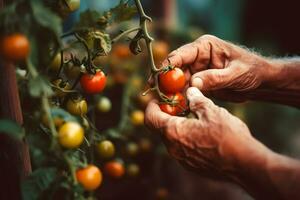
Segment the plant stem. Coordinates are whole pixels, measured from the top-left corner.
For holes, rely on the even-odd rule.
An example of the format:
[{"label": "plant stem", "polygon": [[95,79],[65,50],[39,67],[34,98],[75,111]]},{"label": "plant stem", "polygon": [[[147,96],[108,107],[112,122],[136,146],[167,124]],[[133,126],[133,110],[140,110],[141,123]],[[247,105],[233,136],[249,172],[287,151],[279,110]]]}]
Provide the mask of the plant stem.
[{"label": "plant stem", "polygon": [[140,27],[135,27],[137,28],[133,28],[125,31],[118,35],[113,39],[112,40],[111,42],[114,43],[118,41],[123,37],[135,31],[137,31],[141,29]]}]

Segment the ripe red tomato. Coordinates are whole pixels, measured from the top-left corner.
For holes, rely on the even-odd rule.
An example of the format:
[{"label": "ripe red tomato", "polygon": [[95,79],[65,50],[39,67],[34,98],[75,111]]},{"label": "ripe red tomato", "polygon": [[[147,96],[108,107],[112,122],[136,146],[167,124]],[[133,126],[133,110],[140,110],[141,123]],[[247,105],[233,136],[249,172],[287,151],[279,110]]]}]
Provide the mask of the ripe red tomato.
[{"label": "ripe red tomato", "polygon": [[101,92],[105,87],[106,83],[106,78],[105,74],[101,71],[97,71],[95,75],[87,74],[85,74],[81,77],[80,82],[81,86],[85,92],[89,94],[93,94]]},{"label": "ripe red tomato", "polygon": [[178,68],[174,67],[176,68],[170,70],[166,72],[162,72],[159,76],[159,85],[161,90],[166,93],[170,93],[175,94],[173,93],[181,92],[184,88],[186,83],[186,79],[183,71],[179,68]]},{"label": "ripe red tomato", "polygon": [[29,54],[30,50],[30,46],[29,41],[25,35],[17,33],[3,37],[1,41],[1,53],[4,58],[8,60],[15,61],[21,61],[27,58]]},{"label": "ripe red tomato", "polygon": [[165,103],[161,103],[159,106],[162,111],[171,115],[175,116],[180,114],[187,110],[187,103],[185,98],[181,93],[177,93],[174,95],[167,95],[168,97],[174,101],[178,102],[178,104],[176,105],[172,105]]},{"label": "ripe red tomato", "polygon": [[107,163],[106,163],[104,167],[105,172],[110,176],[114,178],[120,178],[124,175],[125,171],[124,165],[119,162],[115,161],[111,161]]},{"label": "ripe red tomato", "polygon": [[77,170],[76,173],[76,177],[78,181],[86,190],[90,191],[94,190],[100,186],[102,182],[102,174],[100,170],[97,166],[93,165],[88,165],[88,166],[82,169]]}]

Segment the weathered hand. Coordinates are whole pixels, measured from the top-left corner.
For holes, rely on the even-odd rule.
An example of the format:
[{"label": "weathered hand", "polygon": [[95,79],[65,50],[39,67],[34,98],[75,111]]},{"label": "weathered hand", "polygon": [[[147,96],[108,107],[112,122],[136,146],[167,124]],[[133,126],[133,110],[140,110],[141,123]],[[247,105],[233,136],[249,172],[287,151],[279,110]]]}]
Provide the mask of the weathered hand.
[{"label": "weathered hand", "polygon": [[232,176],[236,170],[236,157],[239,152],[234,147],[249,145],[254,141],[246,125],[240,120],[228,112],[223,108],[216,106],[211,100],[207,98],[195,87],[192,87],[187,90],[187,97],[189,101],[190,110],[198,117],[192,119],[181,117],[171,116],[161,111],[159,107],[155,102],[151,102],[146,109],[146,115],[145,122],[151,129],[155,129],[161,132],[169,153],[183,165],[191,168],[204,175],[212,177],[219,177],[228,178]]},{"label": "weathered hand", "polygon": [[209,91],[214,96],[228,100],[237,101],[247,100],[241,94],[240,92],[253,90],[270,81],[275,70],[271,63],[266,59],[258,55],[240,47],[210,35],[204,35],[192,43],[185,45],[170,53],[168,57],[169,61],[164,61],[164,66],[170,61],[172,65],[184,68],[186,67],[187,75],[190,80],[190,85],[197,87],[202,91],[205,92]]}]

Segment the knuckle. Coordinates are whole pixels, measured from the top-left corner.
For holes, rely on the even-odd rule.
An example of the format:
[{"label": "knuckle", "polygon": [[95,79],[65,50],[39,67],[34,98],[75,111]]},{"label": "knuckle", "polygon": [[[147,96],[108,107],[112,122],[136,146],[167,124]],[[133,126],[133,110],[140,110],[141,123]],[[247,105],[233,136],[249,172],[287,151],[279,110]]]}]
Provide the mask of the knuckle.
[{"label": "knuckle", "polygon": [[205,40],[209,41],[217,39],[217,37],[209,34],[205,34],[203,35],[199,38],[198,39],[198,40],[205,41]]}]

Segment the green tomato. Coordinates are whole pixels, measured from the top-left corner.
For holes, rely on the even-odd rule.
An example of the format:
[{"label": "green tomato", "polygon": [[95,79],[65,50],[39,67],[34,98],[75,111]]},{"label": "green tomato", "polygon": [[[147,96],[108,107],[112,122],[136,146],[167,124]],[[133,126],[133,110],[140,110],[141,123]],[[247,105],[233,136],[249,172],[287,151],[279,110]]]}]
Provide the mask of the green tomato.
[{"label": "green tomato", "polygon": [[115,152],[115,147],[113,143],[111,141],[107,140],[102,140],[104,141],[99,142],[96,147],[97,149],[97,151],[100,156],[100,157],[105,158],[110,158],[114,156]]},{"label": "green tomato", "polygon": [[126,147],[126,151],[129,156],[136,156],[138,154],[139,150],[139,146],[134,142],[129,142],[131,143],[128,143]]},{"label": "green tomato", "polygon": [[102,97],[98,100],[97,105],[97,107],[98,111],[103,112],[109,112],[111,110],[112,106],[110,99],[106,97]]},{"label": "green tomato", "polygon": [[50,69],[51,70],[55,72],[58,72],[60,68],[61,64],[61,53],[59,53],[61,52],[57,53],[51,62],[49,67]]},{"label": "green tomato", "polygon": [[130,164],[127,166],[127,167],[126,171],[129,176],[133,177],[137,176],[140,172],[140,167],[136,164],[132,164],[134,163]]},{"label": "green tomato", "polygon": [[80,0],[65,0],[65,1],[67,4],[70,11],[73,12],[78,9],[79,9],[80,5]]}]

